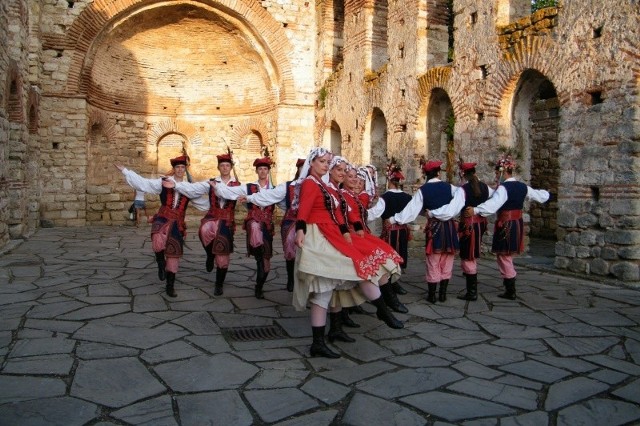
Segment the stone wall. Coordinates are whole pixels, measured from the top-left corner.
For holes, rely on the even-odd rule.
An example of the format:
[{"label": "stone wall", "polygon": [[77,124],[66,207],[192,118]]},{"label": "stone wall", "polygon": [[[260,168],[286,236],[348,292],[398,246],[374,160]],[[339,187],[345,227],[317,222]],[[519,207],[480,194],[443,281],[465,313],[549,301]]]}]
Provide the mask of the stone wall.
[{"label": "stone wall", "polygon": [[333,122],[342,132],[342,153],[353,160],[366,159],[367,120],[375,110],[381,110],[387,123],[387,156],[399,159],[408,175],[419,177],[417,158],[421,155],[444,160],[443,153],[430,151],[428,146],[441,147],[442,123],[430,119],[433,113],[451,108],[455,117],[453,148],[456,154],[480,164],[480,175],[487,181],[493,181],[493,171],[486,164],[495,158],[499,146],[511,147],[520,153],[521,177],[529,184],[550,189],[553,201],[543,206],[531,206],[527,213],[532,235],[556,240],[556,267],[631,281],[640,279],[637,232],[638,222],[637,168],[639,55],[638,42],[638,2],[613,3],[597,1],[561,2],[558,8],[544,9],[530,16],[517,1],[478,2],[454,1],[454,62],[443,65],[444,37],[434,30],[443,31],[442,2],[426,2],[426,17],[421,4],[411,6],[404,2],[390,2],[388,6],[388,63],[377,70],[365,71],[362,64],[367,56],[365,26],[359,18],[345,20],[344,65],[322,83],[328,89],[324,108],[318,112],[317,131],[322,136]]}]

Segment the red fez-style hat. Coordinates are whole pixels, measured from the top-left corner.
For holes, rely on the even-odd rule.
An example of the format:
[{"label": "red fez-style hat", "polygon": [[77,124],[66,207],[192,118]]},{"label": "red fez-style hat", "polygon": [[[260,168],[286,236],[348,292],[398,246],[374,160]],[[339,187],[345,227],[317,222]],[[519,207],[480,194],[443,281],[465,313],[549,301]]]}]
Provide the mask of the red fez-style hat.
[{"label": "red fez-style hat", "polygon": [[299,158],[296,163],[296,167],[300,167],[303,166],[306,160],[305,158]]},{"label": "red fez-style hat", "polygon": [[424,163],[422,167],[422,170],[426,173],[437,170],[440,170],[441,164],[442,166],[442,161],[429,161],[425,163]]},{"label": "red fez-style hat", "polygon": [[170,160],[171,166],[174,167],[178,165],[188,165],[189,161],[189,157],[185,155],[184,155],[177,157]]},{"label": "red fez-style hat", "polygon": [[232,159],[230,154],[223,154],[221,155],[217,155],[217,159],[218,163],[219,164],[224,162],[233,163]]},{"label": "red fez-style hat", "polygon": [[265,166],[270,168],[272,164],[272,162],[270,158],[268,157],[262,157],[264,158],[259,158],[254,161],[253,166],[256,167]]},{"label": "red fez-style hat", "polygon": [[477,164],[477,163],[470,162],[468,163],[464,163],[460,164],[460,170],[464,172],[474,169]]},{"label": "red fez-style hat", "polygon": [[394,181],[401,182],[405,180],[405,177],[400,170],[396,170],[389,175],[389,180]]}]

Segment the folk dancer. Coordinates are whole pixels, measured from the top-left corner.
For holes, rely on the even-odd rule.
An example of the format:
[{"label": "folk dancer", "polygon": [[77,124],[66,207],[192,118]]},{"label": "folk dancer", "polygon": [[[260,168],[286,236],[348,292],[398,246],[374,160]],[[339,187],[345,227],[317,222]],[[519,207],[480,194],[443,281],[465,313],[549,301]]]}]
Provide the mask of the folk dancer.
[{"label": "folk dancer", "polygon": [[206,254],[205,269],[210,273],[216,266],[216,275],[214,291],[215,296],[223,295],[223,287],[230,263],[230,256],[234,249],[235,219],[235,211],[236,201],[220,197],[216,194],[215,186],[239,187],[240,183],[231,174],[233,166],[233,160],[230,154],[217,155],[219,177],[212,178],[207,181],[197,182],[192,184],[183,182],[177,184],[178,190],[192,199],[199,199],[203,195],[207,195],[205,205],[207,212],[201,221],[199,232],[199,238]]},{"label": "folk dancer", "polygon": [[446,301],[446,294],[449,281],[452,275],[454,256],[459,248],[456,222],[452,218],[460,212],[460,207],[454,207],[436,216],[431,211],[451,203],[457,190],[455,186],[440,180],[438,176],[441,171],[441,161],[428,161],[423,164],[422,170],[426,178],[426,183],[422,185],[402,211],[389,218],[389,225],[410,223],[421,213],[427,216],[425,248],[427,273],[426,280],[428,287],[427,302],[436,303],[436,292],[439,282],[439,291],[438,300],[442,302]]},{"label": "folk dancer", "polygon": [[377,308],[377,316],[392,328],[402,328],[403,324],[395,318],[382,299],[378,286],[380,282],[387,282],[389,277],[400,273],[399,263],[400,258],[393,250],[386,252],[382,247],[365,254],[358,249],[357,243],[353,243],[346,221],[346,203],[340,200],[340,193],[322,179],[329,171],[331,153],[323,148],[313,148],[309,154],[302,169],[293,205],[298,211],[296,226],[296,242],[298,249],[296,256],[293,304],[297,310],[305,310],[309,301],[313,339],[310,351],[311,355],[335,358],[341,356],[327,347],[324,339],[327,311],[331,306],[332,312],[364,302],[363,293]]},{"label": "folk dancer", "polygon": [[[247,214],[243,223],[243,227],[246,231],[247,255],[255,258],[257,267],[256,282],[254,289],[255,298],[264,299],[263,287],[270,271],[270,260],[272,256],[272,246],[274,231],[273,215],[276,205],[270,205],[263,208],[248,201],[247,206]],[[268,157],[255,159],[253,164],[259,179],[244,186],[230,187],[222,185],[215,185],[215,190],[217,195],[226,199],[233,200],[265,190],[272,190],[273,186],[269,178],[269,172],[273,161]]]},{"label": "folk dancer", "polygon": [[[403,273],[406,269],[408,264],[408,242],[412,239],[411,230],[407,224],[391,224],[388,219],[397,213],[401,212],[413,198],[401,189],[405,178],[399,166],[394,164],[388,169],[387,178],[387,182],[388,190],[380,196],[376,204],[368,210],[368,220],[371,221],[381,217],[382,221],[382,229],[380,238],[386,242],[398,252],[403,259],[401,266]],[[398,294],[402,295],[408,292],[397,282],[391,284],[393,290]]]},{"label": "folk dancer", "polygon": [[517,180],[513,177],[517,164],[510,154],[502,154],[495,163],[495,173],[498,186],[491,198],[475,207],[468,207],[464,210],[466,216],[479,214],[484,217],[497,213],[491,251],[496,254],[497,262],[505,290],[499,297],[510,300],[516,300],[516,279],[517,273],[513,264],[513,255],[522,253],[524,249],[524,225],[522,215],[525,200],[531,200],[541,203],[548,201],[550,195],[548,191],[541,189],[533,189],[524,183]]},{"label": "folk dancer", "polygon": [[162,281],[166,281],[165,291],[168,296],[173,297],[177,296],[174,288],[175,280],[179,265],[179,260],[183,253],[184,240],[186,233],[185,213],[190,199],[176,190],[176,183],[184,179],[188,162],[188,157],[183,155],[170,160],[172,168],[172,176],[153,179],[146,179],[120,165],[115,165],[123,174],[128,184],[137,190],[160,195],[161,205],[157,213],[153,216],[151,232],[152,245],[158,268],[158,278]]}]

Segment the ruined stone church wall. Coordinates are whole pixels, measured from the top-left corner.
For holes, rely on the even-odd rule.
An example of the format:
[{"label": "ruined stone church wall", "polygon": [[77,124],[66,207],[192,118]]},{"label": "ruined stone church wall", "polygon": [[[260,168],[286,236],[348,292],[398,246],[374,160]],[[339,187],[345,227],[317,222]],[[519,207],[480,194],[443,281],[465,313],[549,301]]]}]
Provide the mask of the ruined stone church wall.
[{"label": "ruined stone church wall", "polygon": [[[312,13],[307,12],[314,4],[297,0],[278,2],[262,1],[259,7],[253,2],[210,1],[205,6],[232,8],[237,18],[251,20],[246,22],[264,40],[279,30],[289,43],[271,44],[271,61],[286,59],[286,63],[272,64],[283,73],[280,78],[284,83],[274,95],[281,102],[272,106],[272,111],[256,115],[215,115],[172,116],[113,113],[91,105],[83,91],[82,66],[90,66],[83,57],[90,48],[87,43],[99,43],[114,13],[136,7],[136,2],[104,2],[79,0],[68,6],[65,2],[45,2],[42,11],[41,27],[43,47],[41,85],[45,94],[42,107],[43,157],[43,217],[48,225],[77,226],[89,223],[123,223],[131,194],[121,179],[105,166],[108,160],[123,159],[122,163],[146,176],[157,176],[164,165],[155,165],[155,145],[162,135],[154,133],[160,128],[186,135],[195,179],[217,175],[215,155],[225,152],[228,144],[241,161],[243,182],[256,177],[248,157],[252,159],[261,155],[258,151],[245,152],[243,139],[258,131],[277,162],[274,173],[275,182],[282,182],[291,177],[296,158],[304,155],[313,144],[313,125],[315,93],[313,73],[315,20]],[[96,39],[85,41],[82,37],[83,26],[97,34]],[[113,159],[95,144],[108,144],[116,154]],[[110,184],[100,184],[106,176],[112,178]],[[91,7],[91,18],[86,18]]]},{"label": "ruined stone church wall", "polygon": [[[499,145],[529,150],[538,136],[526,134],[527,141],[520,140],[517,117],[512,116],[515,101],[531,77],[548,79],[557,93],[557,101],[531,106],[531,119],[552,139],[557,138],[558,152],[523,152],[523,178],[530,183],[532,163],[555,164],[558,181],[552,191],[557,198],[557,217],[550,221],[557,225],[556,264],[559,268],[628,280],[639,280],[638,199],[637,193],[638,87],[638,7],[637,2],[612,3],[599,1],[561,2],[557,9],[544,10],[532,15],[516,10],[511,17],[504,17],[504,7],[510,1],[455,1],[454,61],[450,64],[442,63],[442,37],[432,34],[434,11],[443,2],[388,2],[388,63],[374,71],[362,66],[367,55],[364,19],[346,17],[345,22],[345,45],[343,66],[323,82],[328,94],[317,119],[318,137],[332,120],[338,124],[342,133],[342,153],[354,161],[368,157],[361,142],[367,138],[367,118],[375,108],[382,110],[387,124],[387,156],[399,158],[410,181],[419,177],[417,158],[421,155],[445,160],[442,152],[428,151],[429,104],[436,88],[447,95],[455,116],[454,149],[468,161],[478,161],[480,176],[487,181],[493,181],[493,172],[486,164],[495,158]],[[544,121],[558,107],[557,127]],[[541,172],[537,178],[543,185],[551,184]]]}]

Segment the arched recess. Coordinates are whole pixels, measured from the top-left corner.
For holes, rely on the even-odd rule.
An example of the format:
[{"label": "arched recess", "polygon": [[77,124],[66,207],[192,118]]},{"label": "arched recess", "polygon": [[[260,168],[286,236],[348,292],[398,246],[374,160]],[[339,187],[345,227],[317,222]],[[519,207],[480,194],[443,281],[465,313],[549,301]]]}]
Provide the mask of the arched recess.
[{"label": "arched recess", "polygon": [[384,187],[386,183],[383,172],[388,162],[387,155],[387,122],[383,112],[376,106],[372,111],[366,122],[363,140],[362,155],[362,160],[363,164],[372,164],[378,169],[379,182],[379,186]]},{"label": "arched recess", "polygon": [[8,69],[6,87],[6,93],[8,93],[6,108],[9,121],[18,123],[22,123],[24,120],[23,103],[23,85],[21,76],[16,63],[12,60],[10,60],[10,64]]},{"label": "arched recess", "polygon": [[342,149],[342,136],[340,127],[336,122],[332,120],[330,126],[326,128],[323,137],[323,146],[328,149],[333,153],[337,155],[341,155]]},{"label": "arched recess", "polygon": [[[213,0],[191,1],[187,0],[180,3],[191,7],[207,9],[245,35],[263,55],[265,62],[271,70],[275,97],[281,102],[289,102],[295,99],[295,89],[291,64],[288,56],[290,52],[294,51],[280,24],[257,2],[238,0]],[[74,22],[67,33],[67,44],[74,52],[70,67],[66,88],[66,93],[86,93],[90,78],[95,46],[101,38],[127,20],[140,15],[143,11],[159,7],[174,7],[176,3],[161,1],[131,0],[96,0],[88,5]]]},{"label": "arched recess", "polygon": [[39,92],[35,86],[32,86],[29,91],[28,102],[28,129],[30,134],[36,134],[38,130],[39,124],[39,112],[40,96]]},{"label": "arched recess", "polygon": [[[257,180],[257,176],[253,163],[255,159],[263,157],[265,149],[265,144],[263,136],[259,131],[252,129],[243,135],[239,142],[242,153],[242,157],[238,159],[238,163],[235,168],[239,179],[243,184],[253,182]],[[275,170],[272,170],[271,174],[272,178],[275,176]]]},{"label": "arched recess", "polygon": [[174,132],[169,132],[160,137],[157,143],[156,157],[157,171],[156,170],[157,175],[164,175],[172,169],[170,161],[171,159],[189,153],[187,148],[189,143],[188,139],[185,134]]},{"label": "arched recess", "polygon": [[511,116],[511,128],[512,146],[519,155],[520,174],[532,187],[547,189],[552,194],[551,201],[543,205],[535,203],[529,208],[530,220],[530,237],[556,240],[557,197],[560,171],[559,162],[560,102],[555,88],[552,82],[537,70],[529,69],[523,72],[518,81],[512,103]]},{"label": "arched recess", "polygon": [[446,91],[439,88],[434,88],[429,99],[427,110],[427,150],[426,155],[429,160],[439,160],[445,162],[448,170],[451,167],[453,162],[449,153],[454,151],[453,142],[453,125],[455,118],[451,101]]}]

